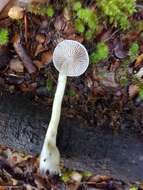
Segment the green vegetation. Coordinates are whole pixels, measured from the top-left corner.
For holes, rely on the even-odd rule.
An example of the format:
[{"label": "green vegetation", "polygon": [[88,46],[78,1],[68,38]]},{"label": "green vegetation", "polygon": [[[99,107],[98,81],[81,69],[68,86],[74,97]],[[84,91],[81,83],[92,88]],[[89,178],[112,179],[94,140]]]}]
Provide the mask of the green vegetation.
[{"label": "green vegetation", "polygon": [[46,88],[47,86],[48,91],[52,91],[53,87],[53,81],[50,79],[48,79],[46,83]]},{"label": "green vegetation", "polygon": [[140,86],[139,89],[139,96],[143,101],[143,87]]},{"label": "green vegetation", "polygon": [[45,8],[45,14],[49,17],[53,17],[54,15],[54,10],[52,6],[47,6],[49,7]]},{"label": "green vegetation", "polygon": [[136,3],[135,0],[103,0],[96,0],[97,5],[101,10],[104,14],[104,15],[108,16],[109,20],[109,21],[111,24],[114,23],[116,27],[117,24],[121,29],[126,30],[129,26],[129,22],[128,18],[136,11],[135,7]]},{"label": "green vegetation", "polygon": [[119,82],[122,88],[123,87],[124,87],[128,85],[129,81],[127,77],[125,75],[123,78],[122,76]]},{"label": "green vegetation", "polygon": [[86,171],[82,173],[83,177],[90,177],[94,174],[88,171]]},{"label": "green vegetation", "polygon": [[38,15],[52,17],[54,16],[54,10],[52,6],[47,6],[43,7],[43,6],[29,5],[28,7],[28,11],[33,14]]},{"label": "green vegetation", "polygon": [[133,60],[137,57],[139,49],[139,46],[137,42],[133,42],[131,45],[131,46],[129,50],[129,55],[131,59],[132,60]]},{"label": "green vegetation", "polygon": [[60,176],[60,180],[65,183],[69,182],[71,177],[71,171],[67,171],[63,172],[64,173]]},{"label": "green vegetation", "polygon": [[71,97],[73,97],[77,94],[76,93],[73,89],[71,89],[67,91],[67,95]]},{"label": "green vegetation", "polygon": [[107,58],[109,53],[109,51],[108,46],[103,42],[99,42],[101,43],[98,43],[96,47],[96,51],[91,54],[90,57],[91,63],[95,63],[103,60]]},{"label": "green vegetation", "polygon": [[138,190],[138,187],[134,186],[133,186],[129,189],[132,190]]},{"label": "green vegetation", "polygon": [[77,32],[82,33],[84,33],[86,38],[87,39],[91,39],[95,33],[97,29],[97,25],[98,23],[96,14],[95,10],[91,10],[91,9],[87,7],[85,8],[84,9],[79,1],[73,4],[73,8],[75,20],[74,23],[75,21],[75,27],[77,31]]},{"label": "green vegetation", "polygon": [[9,41],[9,34],[8,29],[4,28],[0,28],[0,45],[7,45],[8,41]]}]

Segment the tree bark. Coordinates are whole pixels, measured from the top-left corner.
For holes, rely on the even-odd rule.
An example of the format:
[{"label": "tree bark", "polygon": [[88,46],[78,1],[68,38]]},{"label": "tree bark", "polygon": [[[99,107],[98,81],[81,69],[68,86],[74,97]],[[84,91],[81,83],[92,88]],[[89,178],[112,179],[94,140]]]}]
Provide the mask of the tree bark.
[{"label": "tree bark", "polygon": [[[120,130],[115,134],[112,129],[104,126],[85,126],[84,121],[74,118],[69,119],[63,116],[60,122],[58,137],[58,146],[60,150],[65,163],[65,167],[76,169],[93,171],[100,174],[107,174],[119,178],[129,180],[143,180],[143,135],[137,133],[133,133],[130,128],[136,124],[132,122],[136,117],[134,111],[130,114],[126,112],[124,113],[123,118],[129,118],[127,119],[123,119],[124,130]],[[20,94],[15,95],[11,95],[7,94],[0,97],[0,144],[4,145],[33,154],[39,154],[43,143],[44,138],[50,118],[51,108],[47,107],[43,105],[32,102],[29,98]],[[140,124],[142,118],[140,118],[140,121],[138,120],[135,122]]]}]

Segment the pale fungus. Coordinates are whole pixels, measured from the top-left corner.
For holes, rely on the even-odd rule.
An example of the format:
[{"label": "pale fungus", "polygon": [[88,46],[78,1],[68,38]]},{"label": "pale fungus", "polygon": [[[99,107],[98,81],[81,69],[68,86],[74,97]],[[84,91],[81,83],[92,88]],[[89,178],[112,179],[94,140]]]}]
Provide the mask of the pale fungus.
[{"label": "pale fungus", "polygon": [[89,64],[89,57],[87,51],[83,45],[76,41],[70,40],[65,40],[61,42],[60,42],[55,49],[53,55],[53,61],[54,65],[59,72],[59,75],[57,87],[54,99],[51,118],[45,138],[43,146],[40,157],[40,173],[45,174],[47,170],[51,174],[59,174],[60,172],[60,154],[56,144],[57,131],[59,123],[61,112],[61,106],[64,94],[67,78],[67,76],[79,76],[85,72]]}]

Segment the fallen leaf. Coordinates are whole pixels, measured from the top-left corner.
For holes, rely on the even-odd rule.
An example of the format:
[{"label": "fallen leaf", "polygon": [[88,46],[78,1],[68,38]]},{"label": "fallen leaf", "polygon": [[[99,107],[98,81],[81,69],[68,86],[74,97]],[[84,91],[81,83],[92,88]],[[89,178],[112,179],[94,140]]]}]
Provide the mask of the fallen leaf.
[{"label": "fallen leaf", "polygon": [[37,34],[36,37],[36,41],[39,43],[44,43],[46,39],[45,35],[43,34]]},{"label": "fallen leaf", "polygon": [[117,43],[114,49],[114,53],[117,58],[122,59],[128,56],[128,52],[124,49],[123,44],[122,45],[121,41],[117,41]]},{"label": "fallen leaf", "polygon": [[11,70],[16,72],[19,73],[23,73],[24,72],[24,68],[23,63],[17,58],[13,58],[15,59],[11,59],[10,63],[8,64],[10,64],[10,68]]},{"label": "fallen leaf", "polygon": [[131,98],[135,97],[138,93],[139,91],[139,87],[136,85],[131,84],[128,89],[128,93],[130,98]]},{"label": "fallen leaf", "polygon": [[42,54],[41,59],[42,63],[47,65],[52,61],[53,55],[51,51],[47,51],[43,53]]}]

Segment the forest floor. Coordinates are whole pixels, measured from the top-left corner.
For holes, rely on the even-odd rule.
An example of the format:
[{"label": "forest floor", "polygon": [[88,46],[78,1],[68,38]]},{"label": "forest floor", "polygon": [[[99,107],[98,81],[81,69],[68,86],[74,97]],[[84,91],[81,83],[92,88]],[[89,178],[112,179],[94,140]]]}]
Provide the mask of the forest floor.
[{"label": "forest floor", "polygon": [[[143,101],[143,86],[142,81],[137,79],[135,76],[143,65],[143,8],[142,5],[137,8],[137,12],[130,18],[132,25],[130,29],[123,32],[119,29],[114,27],[112,28],[104,25],[94,40],[85,40],[84,36],[76,32],[75,28],[67,18],[68,16],[67,12],[61,11],[59,7],[55,16],[49,19],[47,16],[39,15],[26,11],[22,21],[13,20],[8,17],[0,16],[0,27],[10,29],[8,45],[0,47],[0,85],[2,90],[7,91],[12,94],[16,92],[21,92],[24,94],[29,94],[34,100],[51,106],[57,82],[57,73],[52,64],[52,53],[57,43],[65,39],[71,39],[76,40],[84,44],[90,55],[95,49],[95,44],[100,41],[106,42],[109,49],[109,55],[106,59],[96,64],[91,64],[85,74],[78,78],[69,78],[63,104],[63,108],[65,116],[70,118],[81,117],[85,119],[87,123],[93,126],[98,126],[98,117],[111,118],[109,125],[115,131],[121,128],[121,119],[123,110],[130,110],[130,108],[136,112],[136,116],[135,120],[139,121],[140,125],[135,125],[132,131],[143,134],[143,119],[142,115]],[[0,152],[0,190],[11,189],[25,189],[29,190],[36,189],[67,189],[71,190],[82,189],[99,189],[120,190],[122,189],[139,190],[143,189],[143,184],[139,183],[132,184],[128,184],[120,180],[105,176],[96,175],[89,172],[71,171],[64,169],[63,175],[59,177],[51,177],[48,175],[45,177],[41,177],[38,170],[38,158],[28,156],[5,147],[1,147]],[[135,55],[130,48],[133,43],[137,43],[139,47]]]},{"label": "forest floor", "polygon": [[0,147],[0,189],[3,190],[46,190],[50,189],[57,190],[109,190],[143,190],[143,184],[138,182],[134,183],[127,183],[119,179],[104,175],[98,175],[87,171],[83,172],[72,170],[65,169],[61,165],[62,171],[61,176],[51,176],[49,175],[41,176],[39,172],[38,165],[39,161],[38,157],[33,157],[6,147]]}]

